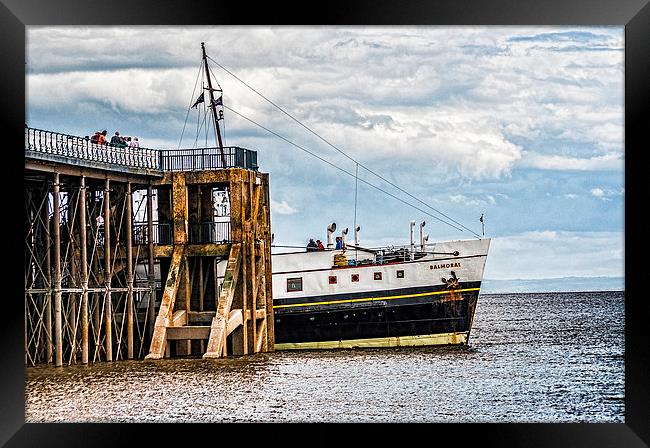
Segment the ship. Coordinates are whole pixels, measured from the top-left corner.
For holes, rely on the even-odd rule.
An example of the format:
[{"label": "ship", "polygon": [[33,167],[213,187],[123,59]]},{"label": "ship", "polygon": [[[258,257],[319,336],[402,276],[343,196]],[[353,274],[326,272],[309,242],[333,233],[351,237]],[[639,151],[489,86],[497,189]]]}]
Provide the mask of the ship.
[{"label": "ship", "polygon": [[[490,239],[473,232],[476,238],[428,243],[428,236],[423,233],[425,222],[420,223],[420,239],[415,241],[415,221],[410,221],[410,244],[379,247],[362,247],[359,243],[359,226],[354,226],[354,244],[347,244],[348,228],[341,229],[340,236],[335,235],[337,224],[332,222],[326,229],[327,246],[302,248],[286,252],[273,253],[271,258],[275,350],[448,345],[468,345],[490,243]],[[212,86],[205,49],[202,42],[203,58],[213,120],[220,149],[222,145],[219,121],[223,120],[223,113],[217,114],[217,105],[223,106],[222,95],[216,100],[211,96],[214,91],[222,93],[221,87]],[[220,203],[226,204],[218,219],[228,221],[227,193],[223,191]],[[337,246],[331,239],[337,236]],[[288,247],[276,244],[271,247]],[[203,101],[203,93],[197,101]]]},{"label": "ship", "polygon": [[[354,244],[336,250],[331,242],[331,237],[336,226],[333,222],[327,229],[328,246],[322,250],[285,252],[272,255],[273,304],[276,350],[451,345],[468,345],[490,243],[490,238],[438,242],[428,245],[422,235],[418,244],[411,238],[411,245],[367,248]],[[345,245],[346,228],[340,236]],[[412,220],[410,224],[412,236],[415,224]]]}]

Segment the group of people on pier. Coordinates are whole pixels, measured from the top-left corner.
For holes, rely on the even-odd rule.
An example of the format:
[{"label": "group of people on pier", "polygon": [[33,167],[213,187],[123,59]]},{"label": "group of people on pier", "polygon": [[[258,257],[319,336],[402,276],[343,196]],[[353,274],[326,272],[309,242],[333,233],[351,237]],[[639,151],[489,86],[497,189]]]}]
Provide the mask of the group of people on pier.
[{"label": "group of people on pier", "polygon": [[109,144],[107,137],[107,130],[97,131],[90,139],[91,143],[95,143],[101,145],[108,145],[120,148],[140,148],[138,137],[121,136],[117,130],[114,135],[111,139]]}]

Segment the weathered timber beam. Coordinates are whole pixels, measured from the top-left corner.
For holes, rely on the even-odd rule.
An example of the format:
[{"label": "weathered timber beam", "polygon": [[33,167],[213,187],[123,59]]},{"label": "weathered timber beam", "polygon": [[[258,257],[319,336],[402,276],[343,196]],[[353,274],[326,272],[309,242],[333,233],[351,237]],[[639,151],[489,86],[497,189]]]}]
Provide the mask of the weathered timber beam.
[{"label": "weathered timber beam", "polygon": [[180,245],[175,247],[173,253],[162,299],[158,314],[156,318],[149,354],[146,355],[145,359],[160,359],[164,356],[167,343],[166,332],[170,320],[172,316],[174,305],[180,282],[181,273],[183,272],[186,261],[184,250],[184,246]]},{"label": "weathered timber beam", "polygon": [[211,324],[212,320],[217,313],[214,311],[188,311],[188,323],[195,324]]},{"label": "weathered timber beam", "polygon": [[188,256],[202,256],[206,257],[211,256],[218,256],[225,257],[229,255],[230,249],[230,244],[218,244],[213,244],[189,245],[187,251]]},{"label": "weathered timber beam", "polygon": [[153,257],[151,258],[167,258],[171,257],[173,252],[174,246],[172,245],[156,245],[158,246],[153,246]]},{"label": "weathered timber beam", "polygon": [[227,324],[227,333],[228,335],[234,331],[238,327],[243,324],[242,311],[241,309],[235,309],[231,310]]},{"label": "weathered timber beam", "polygon": [[204,340],[209,338],[210,332],[210,326],[182,326],[180,327],[168,327],[168,333],[167,338],[169,341],[173,341]]},{"label": "weathered timber beam", "polygon": [[[266,318],[266,310],[262,309],[259,309],[255,311],[255,319],[257,320]],[[250,320],[252,314],[250,310],[246,310],[245,317],[246,320]]]},{"label": "weathered timber beam", "polygon": [[268,320],[264,319],[257,324],[257,336],[255,346],[255,352],[261,352],[264,347],[264,342],[266,338],[266,329],[267,321]]},{"label": "weathered timber beam", "polygon": [[178,310],[173,313],[173,316],[170,325],[172,327],[179,327],[185,325],[187,325],[187,311],[185,310]]},{"label": "weathered timber beam", "polygon": [[187,189],[185,181],[185,173],[182,172],[173,174],[172,193],[172,210],[173,232],[173,240],[175,245],[187,245],[188,210],[187,203],[188,198]]},{"label": "weathered timber beam", "polygon": [[202,358],[220,358],[222,355],[226,340],[227,323],[234,294],[239,274],[239,270],[241,262],[241,244],[232,244],[231,250],[218,302],[216,314],[212,321],[211,332],[206,352]]}]

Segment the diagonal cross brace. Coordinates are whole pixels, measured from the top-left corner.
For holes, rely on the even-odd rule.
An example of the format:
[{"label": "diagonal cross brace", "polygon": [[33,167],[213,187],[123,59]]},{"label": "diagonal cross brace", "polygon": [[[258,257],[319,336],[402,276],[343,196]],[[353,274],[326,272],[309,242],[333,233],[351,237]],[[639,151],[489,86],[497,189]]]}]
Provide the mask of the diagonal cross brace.
[{"label": "diagonal cross brace", "polygon": [[164,355],[166,347],[167,337],[167,329],[173,316],[174,304],[180,284],[180,280],[186,263],[185,250],[185,246],[181,245],[176,245],[173,251],[168,275],[158,315],[156,319],[149,353],[144,359],[161,359]]},{"label": "diagonal cross brace", "polygon": [[241,244],[232,244],[223,283],[219,297],[216,314],[212,321],[210,336],[206,352],[202,358],[218,358],[222,356],[226,340],[227,332],[227,326],[230,315],[230,310],[234,296],[240,269],[241,261]]}]

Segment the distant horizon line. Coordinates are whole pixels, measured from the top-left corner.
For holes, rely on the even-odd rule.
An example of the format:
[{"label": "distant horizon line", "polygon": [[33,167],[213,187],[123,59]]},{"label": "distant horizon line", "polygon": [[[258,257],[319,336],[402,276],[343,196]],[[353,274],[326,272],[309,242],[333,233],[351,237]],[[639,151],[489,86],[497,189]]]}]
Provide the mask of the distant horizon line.
[{"label": "distant horizon line", "polygon": [[625,276],[604,276],[576,276],[554,277],[525,278],[510,278],[506,279],[490,278],[484,278],[483,281],[528,281],[551,280],[579,279],[604,279],[615,280],[625,279]]}]

